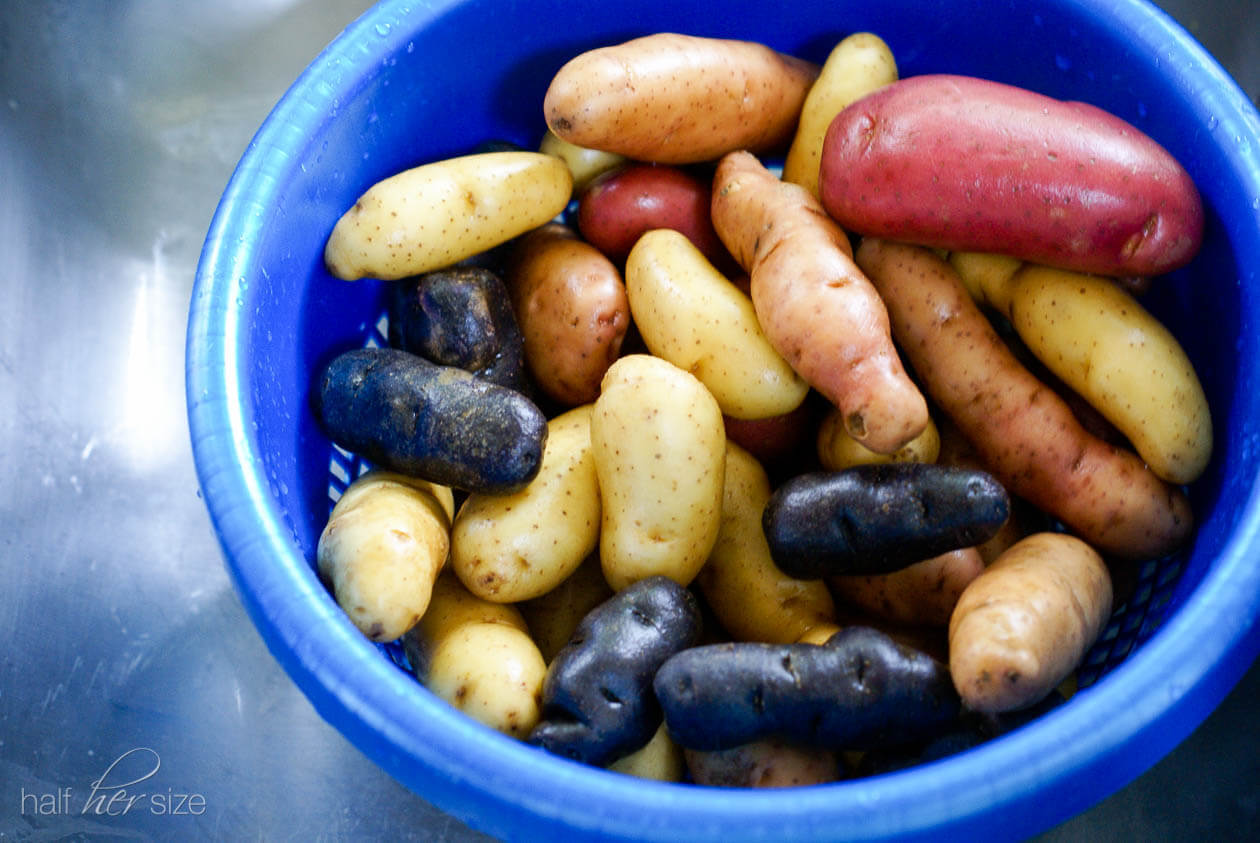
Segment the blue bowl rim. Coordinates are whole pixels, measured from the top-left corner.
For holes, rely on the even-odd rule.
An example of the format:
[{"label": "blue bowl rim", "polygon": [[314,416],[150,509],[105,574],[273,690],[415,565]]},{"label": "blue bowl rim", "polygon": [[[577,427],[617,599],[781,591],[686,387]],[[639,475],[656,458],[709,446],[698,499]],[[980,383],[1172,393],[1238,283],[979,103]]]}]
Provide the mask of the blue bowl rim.
[{"label": "blue bowl rim", "polygon": [[[405,0],[384,0],[354,22],[312,62],[264,122],[231,177],[210,227],[197,271],[190,309],[186,353],[186,388],[192,448],[201,488],[237,591],[272,653],[321,714],[386,771],[470,825],[508,836],[522,828],[564,827],[573,832],[634,839],[694,837],[826,839],[934,836],[953,827],[1030,833],[1083,810],[1135,777],[1174,747],[1216,706],[1260,652],[1254,621],[1260,608],[1260,503],[1253,478],[1236,530],[1199,586],[1163,628],[1101,683],[1069,705],[1010,735],[945,761],[856,782],[781,791],[735,791],[645,781],[572,764],[500,736],[453,711],[393,667],[340,616],[294,544],[264,480],[253,470],[262,460],[239,402],[249,292],[241,284],[254,262],[255,238],[291,158],[286,150],[327,118],[329,104],[349,95],[356,69],[384,49],[399,49],[410,32],[455,5],[450,0],[415,9]],[[1117,26],[1202,82],[1200,96],[1216,99],[1223,130],[1250,140],[1236,153],[1249,195],[1260,197],[1260,119],[1233,79],[1179,24],[1143,0],[1069,0],[1107,13]],[[1105,769],[1107,781],[1101,787],[1087,786]]]}]

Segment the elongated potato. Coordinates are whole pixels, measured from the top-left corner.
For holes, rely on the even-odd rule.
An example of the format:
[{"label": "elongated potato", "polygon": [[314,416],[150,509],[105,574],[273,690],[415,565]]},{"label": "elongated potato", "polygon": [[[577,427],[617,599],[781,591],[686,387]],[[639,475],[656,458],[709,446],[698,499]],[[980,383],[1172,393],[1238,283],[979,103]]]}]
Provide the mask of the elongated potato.
[{"label": "elongated potato", "polygon": [[984,463],[1010,491],[1056,517],[1097,549],[1127,559],[1157,558],[1176,550],[1188,538],[1194,520],[1185,494],[1156,477],[1135,454],[1104,443],[1084,430],[1063,401],[1018,362],[977,306],[950,265],[929,249],[866,237],[856,256],[888,305],[895,335],[927,391],[970,441]]},{"label": "elongated potato", "polygon": [[962,592],[985,568],[985,562],[976,548],[970,547],[950,551],[921,561],[889,574],[865,576],[836,576],[828,579],[828,584],[838,598],[869,613],[901,623],[937,626],[946,626]]},{"label": "elongated potato", "polygon": [[711,555],[695,579],[708,605],[722,626],[735,640],[774,643],[794,643],[812,629],[824,625],[835,631],[835,606],[826,585],[820,580],[803,580],[787,576],[773,562],[761,524],[762,513],[771,496],[771,486],[765,470],[751,454],[729,441],[727,445],[721,527]]},{"label": "elongated potato", "polygon": [[700,37],[671,33],[658,33],[585,52],[566,63],[553,78],[544,97],[544,117],[551,132],[578,146],[611,151],[636,160],[673,164],[711,161],[734,149],[766,151],[789,143],[805,97],[819,67],[754,42]]},{"label": "elongated potato", "polygon": [[819,192],[818,183],[823,143],[828,127],[835,116],[849,104],[878,89],[897,80],[898,72],[894,56],[885,42],[873,33],[859,32],[848,36],[835,46],[824,63],[803,104],[798,126],[783,165],[783,180],[801,185],[817,198]]},{"label": "elongated potato", "polygon": [[419,166],[377,182],[338,220],[325,246],[325,262],[332,275],[348,281],[366,277],[395,280],[448,266],[503,243],[551,219],[564,210],[572,194],[572,175],[560,158],[538,152],[510,151],[472,154]]},{"label": "elongated potato", "polygon": [[514,603],[541,596],[562,583],[598,545],[601,514],[599,490],[589,432],[591,405],[583,405],[550,420],[539,474],[520,491],[507,495],[470,495],[459,508],[451,532],[451,568],[474,595],[495,602]]},{"label": "elongated potato", "polygon": [[1201,245],[1204,217],[1201,198],[1190,176],[1166,150],[1135,127],[1095,106],[1077,102],[1062,102],[1031,91],[993,81],[955,75],[925,74],[894,82],[850,105],[828,126],[820,175],[820,199],[838,224],[857,233],[948,249],[1002,253],[1039,263],[1106,275],[1159,275],[1188,263]]},{"label": "elongated potato", "polygon": [[1102,631],[1111,612],[1112,589],[1107,567],[1096,551],[1080,539],[1064,534],[1037,533],[1014,544],[965,589],[950,621],[950,671],[959,694],[971,709],[983,712],[1003,712],[1029,707],[1048,696],[1079,664]]},{"label": "elongated potato", "polygon": [[418,679],[437,696],[474,719],[511,737],[524,738],[539,720],[539,700],[546,671],[545,661],[529,636],[524,620],[514,607],[482,600],[468,592],[449,569],[436,579],[430,611],[404,636],[403,645]]},{"label": "elongated potato", "polygon": [[661,358],[640,354],[624,356],[609,368],[590,419],[590,434],[602,501],[600,552],[604,576],[615,591],[653,574],[664,574],[684,586],[690,583],[709,555],[720,529],[725,460],[725,436],[721,412],[715,399],[695,377]]},{"label": "elongated potato", "polygon": [[549,223],[523,236],[512,250],[504,278],[523,337],[527,368],[541,390],[557,402],[570,407],[592,402],[598,395],[600,381],[610,365],[619,355],[632,319],[621,274],[608,258],[561,223]]},{"label": "elongated potato", "polygon": [[710,390],[725,415],[740,419],[763,418],[789,413],[801,404],[809,388],[767,340],[760,327],[751,300],[725,278],[687,237],[673,229],[656,229],[641,236],[626,260],[625,281],[633,320],[650,352],[693,374]]},{"label": "elongated potato", "polygon": [[824,417],[819,426],[816,437],[817,455],[822,466],[828,470],[835,471],[862,464],[897,462],[915,462],[930,463],[935,462],[940,449],[940,433],[931,417],[921,433],[892,454],[882,454],[872,451],[853,438],[844,427],[842,415],[838,408],[833,407]]},{"label": "elongated potato", "polygon": [[396,640],[421,619],[430,604],[433,584],[447,559],[454,496],[448,487],[378,469],[361,476],[348,487],[334,507],[318,541],[316,558],[319,575],[330,584],[336,600],[363,634],[375,641]]},{"label": "elongated potato", "polygon": [[1107,278],[1027,264],[1010,278],[1008,315],[1019,336],[1040,361],[1121,431],[1154,473],[1172,484],[1188,484],[1201,476],[1212,453],[1212,422],[1207,400],[1192,363],[1172,333],[1127,292]]},{"label": "elongated potato", "polygon": [[561,139],[548,129],[540,143],[539,151],[556,157],[563,161],[569,169],[573,179],[573,189],[575,193],[580,193],[597,177],[626,163],[625,157],[613,153],[577,146]]},{"label": "elongated potato", "polygon": [[851,259],[847,235],[827,217],[815,199],[800,186],[782,182],[746,151],[724,156],[715,175],[712,215],[715,227],[736,260],[750,273],[753,306],[768,341],[808,383],[842,410],[846,431],[869,449],[881,453],[893,453],[922,432],[929,418],[925,399],[906,373],[891,339],[886,311],[874,289]]}]

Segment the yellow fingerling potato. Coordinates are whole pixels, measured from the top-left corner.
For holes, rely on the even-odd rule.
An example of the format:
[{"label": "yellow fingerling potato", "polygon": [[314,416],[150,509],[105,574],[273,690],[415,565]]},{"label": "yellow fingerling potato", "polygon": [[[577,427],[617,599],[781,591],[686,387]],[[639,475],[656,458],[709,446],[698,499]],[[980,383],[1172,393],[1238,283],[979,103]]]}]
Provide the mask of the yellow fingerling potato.
[{"label": "yellow fingerling potato", "polygon": [[623,156],[610,152],[578,146],[560,138],[548,129],[544,135],[539,147],[540,152],[554,156],[565,162],[573,178],[573,190],[577,194],[586,188],[596,177],[625,163],[627,159]]},{"label": "yellow fingerling potato", "polygon": [[457,513],[451,533],[451,567],[472,594],[493,602],[514,603],[544,595],[565,580],[598,545],[600,521],[600,495],[590,443],[590,405],[583,405],[550,420],[539,473],[522,491],[506,495],[470,494]]},{"label": "yellow fingerling potato", "polygon": [[699,380],[665,360],[640,353],[620,358],[606,373],[590,421],[590,432],[602,502],[600,553],[603,573],[615,591],[653,574],[664,575],[685,586],[691,582],[708,557],[716,541],[721,521],[726,442],[721,411],[716,401]]},{"label": "yellow fingerling potato", "polygon": [[730,441],[727,446],[721,526],[716,543],[708,560],[695,579],[708,605],[724,629],[736,640],[775,643],[794,643],[814,628],[829,627],[828,637],[836,630],[834,603],[825,583],[820,580],[801,580],[787,576],[773,563],[762,525],[762,513],[772,491],[766,471],[751,454]]},{"label": "yellow fingerling potato", "polygon": [[1199,477],[1209,461],[1213,443],[1211,418],[1206,396],[1191,362],[1174,336],[1133,297],[1110,279],[1028,264],[1011,278],[1009,316],[1021,339],[1045,365],[1125,435],[1155,474],[1173,484],[1188,484]]},{"label": "yellow fingerling potato", "polygon": [[878,88],[896,81],[898,72],[894,56],[885,42],[870,32],[859,32],[846,37],[831,52],[805,98],[796,132],[784,162],[782,179],[800,185],[817,197],[821,152],[827,129],[833,118],[845,107]]},{"label": "yellow fingerling potato", "polygon": [[686,767],[682,749],[672,740],[663,722],[650,741],[640,749],[609,764],[607,769],[636,777],[661,781],[681,781],[686,771]]},{"label": "yellow fingerling potato", "polygon": [[1065,533],[1036,533],[1014,544],[968,585],[955,607],[949,626],[949,667],[955,686],[966,705],[974,710],[991,713],[1021,709],[1039,702],[1074,671],[1104,628],[1111,611],[1113,592],[1108,570],[1100,555],[1086,543]]},{"label": "yellow fingerling potato", "polygon": [[841,411],[833,406],[824,417],[817,434],[817,454],[823,467],[833,471],[840,470],[858,465],[895,462],[916,462],[931,463],[936,461],[941,443],[938,430],[930,416],[923,432],[891,454],[879,454],[866,447],[851,436],[846,429]]},{"label": "yellow fingerling potato", "polygon": [[324,248],[327,269],[338,278],[352,280],[366,277],[395,280],[448,266],[501,244],[552,219],[567,206],[574,186],[568,166],[559,158],[539,152],[509,151],[468,155],[422,165],[391,176],[372,186],[337,222]]},{"label": "yellow fingerling potato", "polygon": [[955,251],[948,254],[947,259],[957,273],[971,297],[979,303],[987,305],[1003,313],[1009,312],[1009,291],[1007,286],[1013,276],[1023,265],[1023,260],[1009,256],[993,253]]},{"label": "yellow fingerling potato", "polygon": [[453,500],[450,488],[389,472],[373,471],[361,476],[348,487],[334,507],[317,543],[317,566],[320,576],[331,586],[335,599],[365,636],[375,641],[394,641],[416,624],[429,606],[433,583],[447,560]]},{"label": "yellow fingerling potato", "polygon": [[505,734],[524,739],[538,721],[541,690],[547,664],[530,636],[520,612],[513,606],[484,601],[467,591],[451,571],[446,571],[436,581],[430,610],[404,638],[404,646],[418,679],[437,696],[479,722]]},{"label": "yellow fingerling potato", "polygon": [[766,418],[788,413],[800,405],[808,391],[808,385],[773,348],[761,330],[750,299],[717,270],[685,235],[672,229],[657,229],[641,235],[626,260],[625,283],[633,320],[650,352],[693,374],[710,390],[724,413],[736,419]]}]

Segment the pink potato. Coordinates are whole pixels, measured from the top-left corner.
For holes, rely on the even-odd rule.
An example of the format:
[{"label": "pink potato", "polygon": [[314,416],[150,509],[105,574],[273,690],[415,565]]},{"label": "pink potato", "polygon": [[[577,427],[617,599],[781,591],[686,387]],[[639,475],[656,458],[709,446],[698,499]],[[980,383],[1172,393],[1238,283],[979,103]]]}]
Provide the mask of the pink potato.
[{"label": "pink potato", "polygon": [[895,82],[845,108],[830,124],[825,140],[820,175],[820,199],[830,215],[851,232],[952,250],[996,252],[1067,269],[1113,276],[1156,276],[1188,263],[1201,245],[1204,215],[1201,198],[1189,175],[1163,147],[1126,121],[1085,103],[1059,101],[1031,91],[992,81],[954,75],[923,75]]},{"label": "pink potato", "polygon": [[651,229],[673,229],[683,234],[718,269],[728,273],[737,269],[713,227],[710,215],[711,183],[677,167],[646,164],[633,164],[599,177],[578,199],[577,227],[584,238],[616,263],[622,264],[641,235]]}]

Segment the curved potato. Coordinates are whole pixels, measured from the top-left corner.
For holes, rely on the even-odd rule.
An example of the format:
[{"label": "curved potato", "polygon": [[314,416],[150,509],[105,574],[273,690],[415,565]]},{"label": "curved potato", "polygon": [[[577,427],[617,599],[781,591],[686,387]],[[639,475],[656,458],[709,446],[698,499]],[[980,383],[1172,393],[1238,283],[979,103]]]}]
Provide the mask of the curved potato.
[{"label": "curved potato", "polygon": [[601,513],[599,488],[590,441],[590,405],[580,406],[550,420],[539,473],[524,489],[509,495],[471,494],[460,507],[451,530],[451,568],[471,593],[493,602],[514,603],[544,595],[565,580],[598,545]]},{"label": "curved potato", "polygon": [[334,277],[349,280],[370,277],[392,281],[451,265],[501,244],[552,219],[566,207],[572,194],[572,177],[565,163],[552,155],[526,151],[476,153],[411,168],[374,184],[337,222],[325,246],[325,264]]},{"label": "curved potato", "polygon": [[1191,483],[1203,473],[1211,456],[1213,437],[1210,409],[1193,365],[1173,334],[1133,297],[1110,279],[1027,264],[1010,279],[1008,316],[1020,337],[1038,359],[1117,428],[1157,476],[1176,485]]},{"label": "curved potato", "polygon": [[842,412],[833,406],[824,417],[819,427],[816,439],[817,453],[820,463],[828,470],[835,471],[861,464],[896,462],[935,462],[940,450],[940,437],[938,429],[930,416],[924,431],[891,454],[881,454],[871,450],[852,437],[845,428]]},{"label": "curved potato", "polygon": [[662,359],[638,354],[623,357],[609,368],[591,417],[590,434],[603,505],[600,541],[601,562],[607,582],[616,590],[653,574],[664,574],[684,586],[690,583],[711,552],[720,528],[725,459],[725,436],[721,412],[715,399],[695,377]]},{"label": "curved potato", "polygon": [[526,365],[540,389],[557,402],[570,407],[592,402],[598,396],[601,378],[620,353],[631,319],[625,288],[619,271],[599,250],[578,238],[575,232],[560,223],[549,223],[523,236],[513,250],[504,276],[524,342]]},{"label": "curved potato", "polygon": [[1107,567],[1097,552],[1080,539],[1061,533],[1036,533],[1013,545],[966,588],[952,615],[949,627],[950,671],[959,694],[971,709],[983,712],[1013,711],[1030,706],[1048,696],[1078,665],[1104,628],[1112,606],[1112,586]]},{"label": "curved potato", "polygon": [[752,455],[732,442],[727,444],[721,527],[712,552],[697,576],[696,583],[718,621],[734,640],[774,643],[794,643],[814,629],[825,625],[834,633],[836,620],[834,603],[825,583],[820,580],[804,580],[787,576],[773,563],[761,523],[762,512],[771,495],[771,486],[765,471]]},{"label": "curved potato", "polygon": [[544,117],[551,132],[575,145],[614,152],[641,161],[676,164],[710,161],[735,148],[766,151],[789,142],[803,101],[819,67],[754,42],[700,37],[671,33],[658,33],[585,52],[566,63],[555,75],[544,97]]},{"label": "curved potato", "polygon": [[378,469],[360,476],[348,487],[334,507],[318,541],[316,557],[319,575],[331,585],[336,601],[365,636],[377,642],[396,640],[419,621],[429,607],[434,582],[446,561],[454,497],[448,487]]},{"label": "curved potato", "polygon": [[897,80],[898,72],[894,56],[885,42],[872,32],[859,32],[846,37],[833,48],[804,101],[797,129],[783,165],[783,180],[801,185],[816,197],[819,193],[818,182],[823,143],[829,124],[841,110],[861,97]]},{"label": "curved potato", "polygon": [[627,257],[625,273],[626,288],[633,319],[649,351],[697,377],[715,397],[724,414],[738,419],[765,418],[789,413],[803,402],[809,387],[769,343],[761,329],[751,300],[730,283],[684,234],[671,229],[656,229],[641,236]]}]

